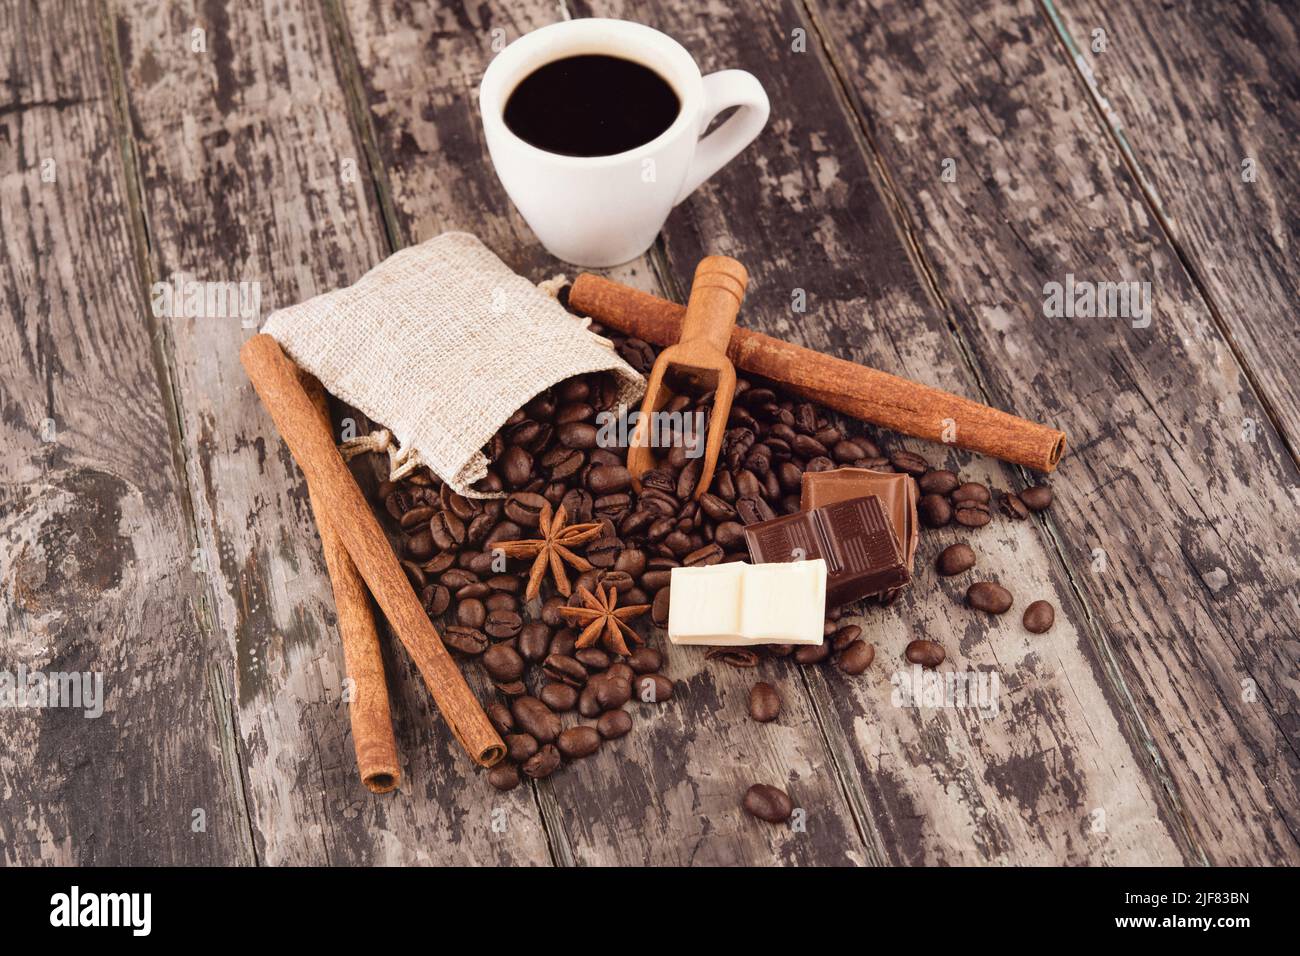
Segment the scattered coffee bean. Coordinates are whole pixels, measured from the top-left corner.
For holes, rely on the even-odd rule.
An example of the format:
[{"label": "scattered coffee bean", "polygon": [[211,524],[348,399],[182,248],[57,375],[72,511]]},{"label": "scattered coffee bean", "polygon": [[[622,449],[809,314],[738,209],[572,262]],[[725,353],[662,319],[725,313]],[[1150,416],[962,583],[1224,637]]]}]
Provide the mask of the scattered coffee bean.
[{"label": "scattered coffee bean", "polygon": [[511,790],[518,786],[520,782],[518,770],[513,764],[503,761],[488,770],[487,775],[488,783],[497,790],[503,792]]},{"label": "scattered coffee bean", "polygon": [[991,494],[985,485],[973,482],[965,482],[952,491],[951,496],[954,503],[965,501],[970,501],[982,504],[988,504],[991,499]]},{"label": "scattered coffee bean", "polygon": [[778,691],[771,684],[764,682],[758,682],[751,688],[749,696],[749,714],[752,719],[758,722],[770,722],[778,716],[782,705],[782,698]]},{"label": "scattered coffee bean", "polygon": [[599,747],[602,739],[596,728],[585,725],[580,725],[566,728],[557,738],[556,747],[567,760],[580,759],[594,753]]},{"label": "scattered coffee bean", "polygon": [[742,805],[746,812],[755,817],[770,823],[779,823],[788,820],[793,812],[794,806],[790,798],[785,792],[774,786],[763,784],[755,784],[748,789],[743,798]]},{"label": "scattered coffee bean", "polygon": [[552,743],[560,732],[561,724],[559,717],[539,699],[529,696],[521,696],[512,701],[511,710],[517,726],[543,743]]},{"label": "scattered coffee bean", "polygon": [[597,731],[605,739],[613,739],[624,736],[631,730],[632,724],[631,716],[625,711],[620,709],[604,712],[597,721]]},{"label": "scattered coffee bean", "polygon": [[931,640],[919,639],[909,643],[905,650],[905,656],[908,662],[927,668],[935,668],[945,660],[946,654],[942,646],[937,642]]},{"label": "scattered coffee bean", "polygon": [[1025,628],[1032,633],[1041,634],[1050,630],[1054,623],[1055,611],[1052,604],[1044,600],[1036,600],[1026,607],[1022,620]]},{"label": "scattered coffee bean", "polygon": [[547,777],[557,769],[561,762],[561,754],[554,744],[548,743],[522,765],[522,770],[525,775],[534,779],[541,779]]},{"label": "scattered coffee bean", "polygon": [[1038,485],[1026,489],[1020,493],[1019,498],[1029,510],[1036,512],[1044,511],[1052,504],[1053,496],[1050,487],[1043,485]]},{"label": "scattered coffee bean", "polygon": [[547,676],[554,680],[562,682],[574,687],[580,687],[587,683],[587,672],[585,667],[573,657],[556,653],[552,653],[543,660],[542,669]]},{"label": "scattered coffee bean", "polygon": [[486,708],[486,713],[497,732],[504,737],[514,730],[514,721],[509,708],[500,702],[495,701],[488,704]]},{"label": "scattered coffee bean", "polygon": [[1013,520],[1026,520],[1029,515],[1029,510],[1022,500],[1016,495],[1006,491],[1002,496],[1000,506],[1002,513]]},{"label": "scattered coffee bean", "polygon": [[753,648],[733,647],[712,647],[705,653],[705,659],[719,661],[729,666],[739,668],[749,668],[756,667],[761,659],[759,651]]},{"label": "scattered coffee bean", "polygon": [[517,680],[521,677],[524,669],[524,660],[515,649],[507,644],[496,644],[487,649],[482,658],[482,662],[489,675],[494,681],[505,683]]},{"label": "scattered coffee bean", "polygon": [[960,484],[960,480],[956,474],[948,470],[932,470],[925,473],[918,481],[918,488],[922,494],[934,494],[947,495],[953,492]]},{"label": "scattered coffee bean", "polygon": [[986,526],[991,520],[989,505],[972,500],[962,500],[956,504],[954,515],[958,524],[973,528]]},{"label": "scattered coffee bean", "polygon": [[662,669],[663,661],[661,652],[653,647],[642,646],[635,649],[626,662],[636,674],[657,672]]},{"label": "scattered coffee bean", "polygon": [[458,625],[452,625],[445,628],[442,635],[444,644],[452,649],[468,655],[477,655],[482,654],[489,648],[489,642],[486,636],[475,628]]},{"label": "scattered coffee bean", "polygon": [[837,652],[841,651],[860,637],[862,628],[857,625],[846,625],[835,630],[831,638],[831,646],[832,652]]},{"label": "scattered coffee bean", "polygon": [[640,675],[635,679],[634,695],[643,703],[661,703],[668,700],[673,696],[674,686],[672,681],[659,673]]},{"label": "scattered coffee bean", "polygon": [[977,582],[969,587],[966,595],[968,605],[974,609],[997,615],[1005,613],[1013,605],[1013,596],[1007,589],[993,582]]},{"label": "scattered coffee bean", "polygon": [[503,739],[507,749],[507,755],[509,759],[517,763],[522,763],[526,761],[538,752],[540,746],[537,740],[531,734],[523,733],[513,733],[506,735]]},{"label": "scattered coffee bean", "polygon": [[859,639],[852,642],[842,650],[835,654],[834,662],[842,672],[851,675],[857,675],[863,673],[873,662],[875,653],[874,646]]},{"label": "scattered coffee bean", "polygon": [[574,709],[577,705],[579,693],[575,688],[565,683],[551,682],[542,687],[538,694],[540,700],[553,710],[557,712],[566,712]]},{"label": "scattered coffee bean", "polygon": [[976,554],[966,543],[958,543],[949,546],[941,552],[936,561],[936,569],[941,576],[955,576],[973,567],[976,562]]},{"label": "scattered coffee bean", "polygon": [[925,494],[919,500],[917,506],[919,518],[926,527],[935,528],[945,526],[951,521],[953,514],[953,508],[946,497],[939,494]]},{"label": "scattered coffee bean", "polygon": [[801,665],[806,665],[820,663],[830,657],[831,649],[829,642],[824,641],[819,645],[801,645],[796,647],[793,655],[795,662]]}]

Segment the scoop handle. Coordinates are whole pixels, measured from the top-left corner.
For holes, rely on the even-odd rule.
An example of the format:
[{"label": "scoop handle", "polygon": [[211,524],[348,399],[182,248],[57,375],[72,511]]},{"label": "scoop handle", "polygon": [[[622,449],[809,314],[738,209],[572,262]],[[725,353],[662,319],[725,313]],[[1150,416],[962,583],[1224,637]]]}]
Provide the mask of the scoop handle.
[{"label": "scoop handle", "polygon": [[697,265],[681,330],[680,343],[703,341],[725,355],[748,282],[747,270],[738,260],[725,256],[708,256]]}]

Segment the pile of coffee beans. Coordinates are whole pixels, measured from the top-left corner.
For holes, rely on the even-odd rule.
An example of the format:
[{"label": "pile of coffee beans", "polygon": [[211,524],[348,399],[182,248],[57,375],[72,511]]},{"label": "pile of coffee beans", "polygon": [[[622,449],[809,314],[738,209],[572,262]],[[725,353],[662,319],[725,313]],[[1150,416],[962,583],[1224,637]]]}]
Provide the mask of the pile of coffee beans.
[{"label": "pile of coffee beans", "polygon": [[[603,441],[608,412],[617,415],[618,388],[610,375],[595,374],[572,378],[542,392],[511,416],[484,449],[491,466],[475,490],[507,496],[481,499],[462,496],[425,470],[379,486],[378,498],[400,539],[401,563],[449,649],[479,662],[502,698],[488,704],[489,715],[507,743],[509,759],[488,772],[489,783],[503,791],[518,785],[521,776],[543,779],[567,761],[582,759],[631,729],[630,701],[658,704],[672,697],[673,683],[662,674],[663,654],[648,643],[623,660],[604,646],[576,649],[577,634],[560,608],[580,605],[579,588],[617,590],[619,606],[648,604],[651,613],[629,623],[645,639],[668,622],[671,569],[748,560],[743,531],[750,524],[799,511],[802,475],[846,466],[909,473],[921,484],[921,519],[928,528],[956,522],[974,529],[990,522],[990,491],[905,450],[886,452],[870,436],[852,433],[818,405],[789,396],[772,384],[739,374],[716,473],[708,492],[694,500],[703,458],[688,456],[688,447],[703,448],[705,434],[691,434],[685,423],[669,430],[659,466],[643,475],[639,494],[633,487],[623,445]],[[531,560],[507,560],[494,546],[499,542],[540,537],[539,520],[546,506],[565,509],[567,524],[597,522],[600,534],[576,549],[593,567],[580,574],[568,568],[574,594],[566,600],[547,576],[539,600],[525,604],[524,593]],[[842,608],[828,609],[822,646],[733,648],[714,658],[735,666],[754,666],[763,658],[790,658],[802,666],[830,661],[846,675],[862,674],[875,656],[856,625],[841,625]],[[634,369],[647,374],[659,349],[593,325]],[[713,395],[680,396],[664,410],[709,421]],[[1050,504],[1050,491],[1042,487],[1013,496],[1025,509],[1040,510]],[[754,719],[773,719],[780,707],[762,692]],[[888,605],[898,592],[878,599]]]}]

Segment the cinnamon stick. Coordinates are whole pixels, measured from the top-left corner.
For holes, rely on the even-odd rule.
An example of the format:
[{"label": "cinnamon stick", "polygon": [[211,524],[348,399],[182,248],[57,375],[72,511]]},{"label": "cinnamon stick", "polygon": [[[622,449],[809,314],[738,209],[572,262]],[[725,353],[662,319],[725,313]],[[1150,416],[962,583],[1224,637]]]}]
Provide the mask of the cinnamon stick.
[{"label": "cinnamon stick", "polygon": [[[362,782],[373,793],[384,793],[396,789],[401,781],[401,771],[391,719],[390,705],[378,635],[367,589],[339,535],[318,502],[318,496],[309,483],[309,498],[318,529],[334,596],[347,676],[351,682],[349,713],[355,752]],[[299,378],[316,411],[318,425],[330,436],[331,426],[324,389],[314,377],[301,371]]]},{"label": "cinnamon stick", "polygon": [[258,394],[306,479],[320,512],[337,531],[351,559],[417,667],[445,720],[472,760],[484,766],[492,766],[505,755],[505,746],[443,644],[411,587],[374,514],[335,447],[332,436],[319,428],[317,413],[298,378],[298,369],[272,337],[259,333],[241,348],[241,361]]},{"label": "cinnamon stick", "polygon": [[[862,420],[920,438],[954,445],[1044,472],[1053,471],[1064,452],[1067,438],[1063,432],[916,382],[818,352],[737,326],[733,331],[726,353],[737,367],[781,384],[792,392]],[[571,306],[603,324],[653,344],[668,345],[677,342],[685,312],[684,306],[585,272],[574,281],[568,300]]]}]

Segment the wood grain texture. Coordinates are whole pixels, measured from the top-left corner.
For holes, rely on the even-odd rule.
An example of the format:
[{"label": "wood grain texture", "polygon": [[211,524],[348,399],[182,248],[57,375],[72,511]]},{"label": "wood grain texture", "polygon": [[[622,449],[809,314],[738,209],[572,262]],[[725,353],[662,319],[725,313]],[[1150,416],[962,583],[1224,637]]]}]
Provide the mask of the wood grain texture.
[{"label": "wood grain texture", "polygon": [[[868,858],[840,789],[833,763],[806,698],[789,702],[787,725],[775,730],[750,723],[744,707],[752,675],[714,666],[706,668],[699,650],[674,648],[667,655],[667,675],[678,682],[673,700],[662,705],[632,704],[634,732],[536,785],[558,861],[595,864],[664,864],[861,863]],[[510,204],[490,167],[477,113],[476,88],[497,44],[559,18],[556,7],[550,3],[460,5],[376,2],[343,4],[384,171],[402,239],[415,241],[454,227],[474,231],[517,272],[537,280],[568,268],[547,256]],[[762,825],[744,815],[738,804],[747,786],[759,780],[784,786],[809,816],[806,833]],[[619,279],[659,290],[650,265],[645,260],[614,270]],[[681,272],[687,282],[695,261]]]},{"label": "wood grain texture", "polygon": [[[176,319],[165,329],[180,405],[181,424],[217,626],[228,642],[252,823],[262,863],[547,863],[546,839],[535,807],[527,793],[494,796],[465,779],[470,764],[449,734],[405,655],[385,649],[404,783],[397,793],[376,797],[359,784],[341,688],[344,669],[327,579],[303,481],[239,367],[238,349],[253,332],[237,318]],[[124,2],[112,5],[114,32],[124,72],[145,211],[150,227],[152,276],[165,280],[179,272],[197,280],[261,282],[261,314],[354,280],[388,252],[336,69],[326,17],[315,2],[177,4],[159,8]],[[204,30],[205,51],[192,52],[195,28]]]},{"label": "wood grain texture", "polygon": [[[1153,207],[1153,213],[1184,260],[1272,419],[1289,443],[1293,458],[1300,454],[1300,376],[1296,371],[1300,329],[1293,310],[1300,297],[1300,173],[1294,161],[1300,129],[1300,6],[1283,2],[1133,4],[1072,1],[1058,6],[1044,2],[1071,53],[1080,57],[1078,68]],[[1095,30],[1103,30],[1104,49],[1093,50]]]},{"label": "wood grain texture", "polygon": [[[1297,756],[1296,673],[1300,610],[1295,600],[1300,532],[1294,520],[1300,479],[1277,433],[1265,425],[1249,434],[1242,424],[1265,421],[1264,409],[1094,111],[1081,106],[1082,86],[1041,10],[1032,3],[923,3],[836,1],[815,6],[899,207],[905,228],[942,296],[958,339],[974,358],[991,399],[1030,417],[1054,418],[1076,441],[1054,484],[1057,499],[1047,525],[1084,604],[1083,630],[1108,668],[1113,663],[1152,743],[1151,755],[1194,839],[1194,856],[1215,863],[1293,863],[1300,859],[1300,760]],[[1155,297],[1151,326],[1137,329],[1126,319],[1063,320],[1044,317],[1044,286],[1069,274],[1093,281],[1149,280]],[[956,182],[941,179],[944,158],[955,160]]]},{"label": "wood grain texture", "polygon": [[[928,534],[917,557],[917,583],[894,608],[869,610],[857,620],[877,647],[877,661],[863,678],[847,678],[832,669],[805,675],[861,816],[870,820],[882,858],[892,863],[1176,863],[1184,843],[1140,756],[1142,744],[1100,660],[1080,635],[1086,621],[1049,538],[1032,524],[999,523],[977,532]],[[669,269],[680,276],[705,252],[723,251],[750,264],[752,280],[741,324],[939,388],[979,397],[979,386],[893,224],[868,154],[822,58],[815,27],[798,4],[768,3],[700,11],[675,4],[593,6],[593,11],[642,18],[681,39],[706,71],[737,65],[758,75],[773,101],[773,117],[753,154],[731,164],[670,216],[663,240]],[[999,713],[988,720],[969,710],[900,706],[893,698],[906,644],[917,636],[940,640],[949,654],[944,673],[995,672],[1003,688]],[[1055,632],[1030,644],[1018,621],[982,618],[960,606],[963,588],[937,584],[929,563],[940,546],[967,538],[981,554],[980,575],[1005,583],[1022,602],[1045,597],[1061,610]],[[1021,487],[1021,474],[995,462],[908,440],[905,447],[994,487]],[[793,308],[800,289],[809,303],[803,314]],[[1028,417],[1056,425],[1055,410]],[[1106,826],[1094,833],[1097,809],[1105,810]],[[885,433],[892,449],[905,444]],[[992,403],[1017,412],[1014,402]]]},{"label": "wood grain texture", "polygon": [[[736,726],[753,674],[738,675],[705,663],[697,650],[673,648],[669,671],[684,682],[683,698],[648,729],[640,726],[630,740],[636,755],[614,762],[587,760],[542,786],[556,792],[558,817],[581,860],[734,862],[809,853],[809,839],[775,839],[768,848],[742,842],[743,831],[722,839],[750,766],[785,768],[792,795],[825,816],[838,800],[820,787],[808,793],[810,774],[824,775],[846,789],[867,846],[856,858],[895,862],[1103,860],[1138,862],[1178,860],[1179,852],[1116,712],[1121,708],[1088,645],[1064,629],[1041,671],[1022,680],[1024,705],[989,726],[954,715],[930,715],[891,706],[888,682],[869,686],[831,676],[806,678],[782,665],[764,665],[791,698],[788,727]],[[797,6],[696,10],[668,4],[575,6],[573,12],[631,17],[666,29],[685,43],[707,70],[737,65],[757,73],[767,86],[777,112],[760,141],[669,217],[659,273],[635,264],[621,269],[643,285],[680,292],[699,257],[714,252],[740,257],[756,278],[741,321],[748,326],[949,388],[973,383],[896,234],[815,48],[801,59],[788,55],[790,31],[804,22]],[[430,67],[422,78],[380,53],[412,47],[407,32],[455,19],[445,8],[357,4],[346,7],[391,184],[404,223],[430,231],[469,220],[472,211],[451,207],[462,196],[484,201],[490,211],[507,202],[486,163],[471,102],[439,92],[448,84],[471,93],[487,52],[475,64],[462,33],[434,44],[450,78]],[[1051,565],[1050,551],[1030,527],[1018,526],[996,552],[1008,569],[1036,586]],[[956,662],[958,645],[982,667],[994,663],[998,653],[981,622],[953,617],[943,605],[932,612]],[[554,269],[510,210],[508,229],[490,214],[477,227],[511,242],[498,251],[519,270],[539,276]],[[865,624],[885,639],[880,661],[898,661],[913,619],[903,618],[891,635],[883,619],[896,612],[876,612]],[[402,153],[429,123],[440,130],[468,125],[474,138],[438,142],[439,152]],[[615,779],[616,814],[597,814],[578,802],[603,779]],[[1095,841],[1083,837],[1093,807],[1116,806],[1109,833]],[[412,117],[404,94],[422,85],[439,106]],[[463,176],[476,169],[479,182],[447,194],[448,162]],[[1057,570],[1044,592],[1069,609],[1070,590]],[[807,316],[791,314],[791,292],[806,288],[814,304]],[[664,720],[699,730],[680,748]],[[820,724],[836,746],[829,761],[813,729]],[[488,48],[495,19],[472,22]],[[1017,572],[1028,554],[1038,558],[1038,574]],[[621,817],[624,809],[641,814],[637,828]],[[673,794],[656,808],[647,794]],[[894,336],[892,327],[929,331]],[[866,309],[881,320],[864,328]]]},{"label": "wood grain texture", "polygon": [[93,674],[102,679],[102,716],[85,716],[91,706],[28,710],[9,699],[0,711],[0,862],[7,865],[238,864],[253,859],[219,653],[203,598],[202,576],[191,564],[192,532],[183,479],[172,456],[172,437],[146,302],[140,294],[126,172],[114,127],[109,64],[102,55],[101,23],[85,3],[0,4],[0,237],[0,672],[14,681],[19,667],[44,673]]}]

